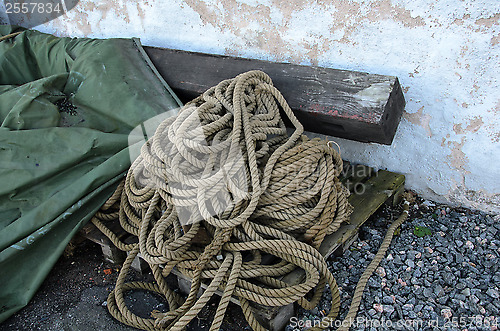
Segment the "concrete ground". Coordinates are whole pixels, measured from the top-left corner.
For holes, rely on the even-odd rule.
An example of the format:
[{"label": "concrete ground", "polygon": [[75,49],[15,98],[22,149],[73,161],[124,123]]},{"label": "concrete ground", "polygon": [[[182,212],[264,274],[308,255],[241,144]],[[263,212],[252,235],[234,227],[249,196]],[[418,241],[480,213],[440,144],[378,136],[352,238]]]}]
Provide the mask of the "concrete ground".
[{"label": "concrete ground", "polygon": [[[106,301],[109,293],[114,287],[118,273],[118,267],[104,261],[100,247],[89,241],[85,241],[74,248],[71,256],[62,256],[29,304],[7,320],[0,324],[0,330],[37,330],[58,331],[62,330],[95,331],[103,330],[118,331],[128,331],[137,329],[122,324],[114,319],[107,310]],[[163,311],[167,309],[160,298],[146,292],[135,291],[126,296],[127,304],[136,313],[143,317],[148,317],[149,312],[153,309]],[[218,301],[214,300],[189,325],[188,330],[208,330]],[[231,304],[229,310],[224,330],[244,330],[247,326],[239,307]],[[151,274],[142,276],[135,271],[130,275],[131,279],[151,281]],[[112,269],[111,274],[107,275],[103,270]]]}]

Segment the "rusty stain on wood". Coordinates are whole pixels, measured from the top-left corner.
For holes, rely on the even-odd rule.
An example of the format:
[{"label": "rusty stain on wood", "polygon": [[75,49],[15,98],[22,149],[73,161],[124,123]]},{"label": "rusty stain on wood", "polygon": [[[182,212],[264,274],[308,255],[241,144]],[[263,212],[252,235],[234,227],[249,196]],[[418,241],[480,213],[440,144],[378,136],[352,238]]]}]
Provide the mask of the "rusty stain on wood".
[{"label": "rusty stain on wood", "polygon": [[351,71],[264,61],[152,47],[144,47],[152,62],[169,85],[184,102],[191,100],[221,81],[250,70],[262,70],[272,78],[274,84],[281,92],[300,121],[308,131],[360,141],[391,144],[402,114],[405,104],[403,93],[397,78],[393,76],[378,75]]}]

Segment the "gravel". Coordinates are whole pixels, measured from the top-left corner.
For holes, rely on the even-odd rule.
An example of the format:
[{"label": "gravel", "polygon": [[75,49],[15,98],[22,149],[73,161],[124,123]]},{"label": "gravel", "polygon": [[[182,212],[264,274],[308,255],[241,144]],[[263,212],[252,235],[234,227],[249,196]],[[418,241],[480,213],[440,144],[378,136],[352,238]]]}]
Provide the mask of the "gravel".
[{"label": "gravel", "polygon": [[[463,209],[455,209],[433,202],[418,199],[411,207],[410,217],[402,226],[400,234],[395,236],[385,258],[370,279],[366,288],[353,330],[496,330],[495,324],[500,323],[500,215],[495,216]],[[99,248],[86,241],[71,257],[62,257],[29,305],[0,325],[0,330],[114,330],[127,331],[132,329],[114,320],[107,311],[105,301],[116,280],[117,274],[116,267],[103,263]],[[390,223],[399,216],[399,211],[386,207],[373,216],[361,229],[358,240],[340,257],[333,257],[327,260],[328,265],[339,285],[341,292],[340,322],[347,312],[356,285],[362,273],[377,251]],[[319,306],[311,311],[299,310],[295,320],[286,327],[286,331],[305,330],[307,325],[321,320],[330,307],[331,294],[326,290]],[[248,326],[239,308],[231,303],[223,330],[246,330]],[[210,303],[190,325],[187,330],[208,330],[216,305],[215,301]],[[127,299],[138,303],[138,309],[156,304],[156,299],[138,296]],[[430,234],[418,237],[416,227],[430,229]],[[106,275],[103,270],[113,267],[111,275]]]},{"label": "gravel", "polygon": [[[351,330],[495,330],[500,321],[500,270],[499,266],[500,248],[500,215],[490,215],[461,208],[456,209],[434,202],[418,198],[411,206],[409,219],[402,225],[400,234],[395,236],[385,258],[370,279],[364,293],[358,314]],[[358,240],[340,257],[330,257],[327,262],[340,288],[341,296],[340,322],[347,313],[357,281],[379,247],[390,223],[399,216],[399,211],[386,207],[370,219],[362,228]],[[317,314],[300,309],[297,319],[286,327],[287,331],[304,330],[322,320],[323,313]],[[329,310],[331,295],[324,295],[320,303],[320,312]],[[424,236],[417,228],[431,230]]]}]

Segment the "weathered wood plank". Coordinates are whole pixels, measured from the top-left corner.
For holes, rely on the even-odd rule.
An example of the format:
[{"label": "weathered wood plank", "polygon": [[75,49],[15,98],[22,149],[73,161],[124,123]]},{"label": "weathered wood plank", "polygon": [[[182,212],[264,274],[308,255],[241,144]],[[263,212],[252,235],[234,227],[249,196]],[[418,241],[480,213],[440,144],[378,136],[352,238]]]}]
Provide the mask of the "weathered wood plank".
[{"label": "weathered wood plank", "polygon": [[304,66],[207,54],[160,48],[145,47],[146,52],[160,73],[178,96],[185,102],[192,99],[223,80],[231,78],[243,72],[258,69],[270,75],[275,85],[282,93],[307,131],[355,140],[385,144],[391,144],[405,105],[404,97],[398,79],[393,76],[388,76],[310,66]]}]

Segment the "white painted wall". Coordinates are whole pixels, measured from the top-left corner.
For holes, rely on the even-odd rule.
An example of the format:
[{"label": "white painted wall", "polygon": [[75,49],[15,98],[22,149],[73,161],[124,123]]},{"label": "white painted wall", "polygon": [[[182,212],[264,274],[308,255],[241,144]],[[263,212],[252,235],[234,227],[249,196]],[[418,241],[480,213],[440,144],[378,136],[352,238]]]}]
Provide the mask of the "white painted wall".
[{"label": "white painted wall", "polygon": [[404,89],[407,102],[406,110],[392,146],[361,143],[337,139],[342,148],[343,157],[349,160],[404,173],[407,177],[407,185],[425,197],[493,212],[500,212],[500,97],[499,93],[500,61],[500,0],[381,0],[359,1],[324,0],[320,1],[236,0],[102,1],[83,0],[66,15],[37,29],[60,36],[93,37],[141,37],[142,44],[303,64],[309,64],[398,76]]}]

